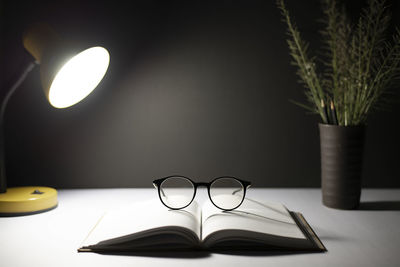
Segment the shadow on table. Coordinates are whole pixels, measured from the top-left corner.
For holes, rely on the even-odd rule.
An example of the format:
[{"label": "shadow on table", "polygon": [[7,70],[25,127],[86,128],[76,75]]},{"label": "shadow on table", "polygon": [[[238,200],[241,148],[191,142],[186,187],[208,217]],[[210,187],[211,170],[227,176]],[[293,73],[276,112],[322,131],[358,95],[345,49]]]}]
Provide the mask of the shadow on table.
[{"label": "shadow on table", "polygon": [[399,211],[400,209],[400,201],[369,201],[365,202],[361,202],[358,210],[380,211]]},{"label": "shadow on table", "polygon": [[139,256],[146,257],[169,258],[205,258],[209,257],[213,254],[235,255],[242,256],[274,256],[293,255],[302,254],[321,253],[314,251],[300,251],[270,250],[242,250],[244,251],[236,250],[214,250],[210,251],[206,250],[187,250],[183,251],[148,251],[126,252],[96,252],[96,253],[105,255],[126,256]]},{"label": "shadow on table", "polygon": [[124,252],[94,252],[96,253],[104,255],[126,256],[140,256],[147,257],[168,258],[203,258],[210,257],[211,253],[207,251],[195,250],[186,250],[184,251],[146,251]]},{"label": "shadow on table", "polygon": [[221,251],[215,250],[217,251],[213,251],[213,253],[218,254],[232,255],[245,256],[253,256],[251,257],[258,256],[287,256],[292,255],[307,254],[320,253],[323,251],[312,251],[306,250],[308,251],[300,250],[296,250],[298,251],[292,250],[286,250],[288,251],[282,250],[271,250],[265,251],[259,250],[249,251],[251,250],[237,251]]}]

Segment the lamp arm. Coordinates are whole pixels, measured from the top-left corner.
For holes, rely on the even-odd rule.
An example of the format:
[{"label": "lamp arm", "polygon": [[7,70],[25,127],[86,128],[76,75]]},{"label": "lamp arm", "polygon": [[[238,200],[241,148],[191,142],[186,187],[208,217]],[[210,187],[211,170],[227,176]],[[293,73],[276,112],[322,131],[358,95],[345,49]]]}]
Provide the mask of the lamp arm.
[{"label": "lamp arm", "polygon": [[13,94],[16,90],[23,82],[26,78],[29,73],[38,63],[37,61],[33,62],[30,62],[14,84],[13,84],[4,98],[1,104],[0,115],[0,193],[5,193],[7,189],[6,177],[5,166],[5,156],[4,127],[4,116],[7,105],[9,100]]}]

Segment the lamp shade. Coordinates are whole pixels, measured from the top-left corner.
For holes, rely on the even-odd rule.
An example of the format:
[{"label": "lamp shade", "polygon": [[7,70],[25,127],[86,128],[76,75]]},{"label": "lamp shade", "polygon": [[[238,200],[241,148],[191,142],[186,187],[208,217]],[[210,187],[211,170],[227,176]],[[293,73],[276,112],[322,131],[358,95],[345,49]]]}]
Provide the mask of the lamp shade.
[{"label": "lamp shade", "polygon": [[51,105],[57,108],[65,108],[74,105],[83,99],[93,91],[105,75],[109,64],[110,57],[108,52],[105,48],[98,46],[92,47],[79,51],[70,48],[66,44],[47,24],[35,24],[23,35],[23,42],[24,46],[32,55],[40,65],[40,73],[42,85],[46,96]]}]

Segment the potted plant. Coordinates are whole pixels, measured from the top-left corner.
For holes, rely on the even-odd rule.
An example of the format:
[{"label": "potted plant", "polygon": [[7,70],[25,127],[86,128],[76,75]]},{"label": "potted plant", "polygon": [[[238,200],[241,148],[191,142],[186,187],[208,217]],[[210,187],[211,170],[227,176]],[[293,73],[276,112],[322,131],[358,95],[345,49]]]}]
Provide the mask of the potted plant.
[{"label": "potted plant", "polygon": [[397,28],[391,38],[387,38],[387,33],[391,16],[389,9],[384,0],[369,0],[367,6],[363,9],[357,22],[353,24],[343,8],[334,0],[326,0],[322,1],[323,18],[322,43],[323,56],[317,57],[310,55],[307,42],[302,39],[299,31],[291,18],[283,0],[278,0],[277,3],[287,27],[289,51],[301,82],[304,86],[307,103],[295,103],[319,115],[322,121],[319,125],[321,150],[321,171],[323,204],[329,207],[341,209],[353,209],[358,207],[360,201],[361,187],[361,175],[365,128],[369,114],[386,102],[385,97],[389,91],[400,80],[400,32]]}]

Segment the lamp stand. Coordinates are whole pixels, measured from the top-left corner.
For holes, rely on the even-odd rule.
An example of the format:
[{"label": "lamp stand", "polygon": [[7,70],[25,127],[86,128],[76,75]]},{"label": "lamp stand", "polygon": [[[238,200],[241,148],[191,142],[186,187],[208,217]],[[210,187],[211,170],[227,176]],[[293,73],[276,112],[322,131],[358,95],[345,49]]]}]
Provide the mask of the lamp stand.
[{"label": "lamp stand", "polygon": [[5,193],[0,193],[0,217],[9,216],[17,216],[34,214],[44,212],[56,208],[58,203],[57,196],[57,191],[54,189],[49,187],[33,186],[28,186],[24,187],[16,187],[8,188]]},{"label": "lamp stand", "polygon": [[8,101],[15,91],[22,83],[31,70],[37,65],[37,62],[31,62],[26,68],[22,74],[13,85],[8,92],[1,104],[0,117],[0,216],[15,216],[33,214],[47,211],[56,207],[58,203],[57,196],[57,192],[55,189],[47,187],[16,187],[7,189],[5,165],[5,153],[4,130],[4,115]]}]

